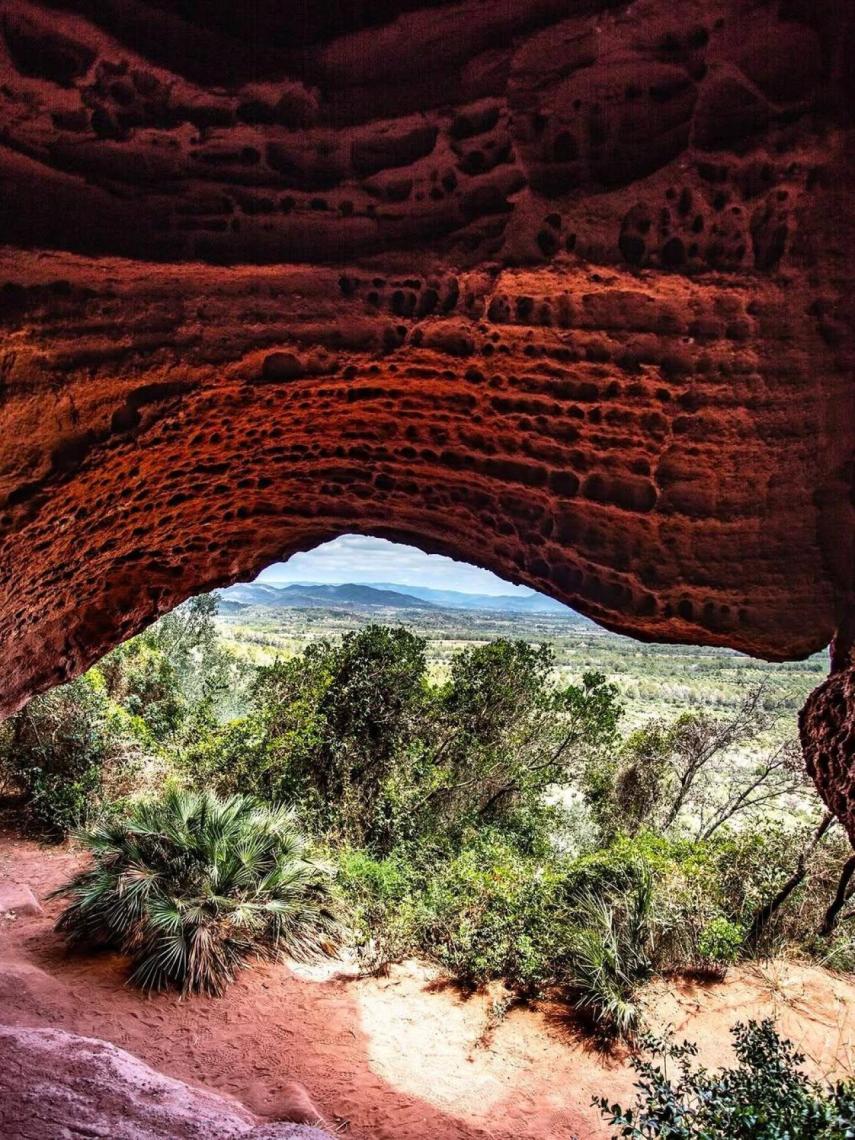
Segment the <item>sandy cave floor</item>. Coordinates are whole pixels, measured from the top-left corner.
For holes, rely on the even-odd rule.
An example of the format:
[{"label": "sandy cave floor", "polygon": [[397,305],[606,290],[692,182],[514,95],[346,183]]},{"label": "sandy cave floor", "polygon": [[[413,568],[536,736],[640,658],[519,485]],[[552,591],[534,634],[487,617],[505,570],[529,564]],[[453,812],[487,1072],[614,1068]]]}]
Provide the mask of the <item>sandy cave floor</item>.
[{"label": "sandy cave floor", "polygon": [[[356,1140],[592,1140],[609,1134],[590,1102],[595,1093],[626,1102],[632,1097],[632,1076],[623,1054],[602,1055],[578,1030],[563,1008],[544,1003],[536,1008],[517,1007],[485,1038],[492,1000],[491,994],[462,995],[426,966],[412,962],[395,967],[387,978],[354,978],[333,972],[261,965],[246,971],[223,999],[178,999],[173,995],[144,996],[125,985],[125,962],[118,954],[68,955],[51,926],[62,904],[48,900],[43,917],[0,918],[0,1023],[59,1027],[116,1043],[168,1074],[231,1093],[259,1114],[275,1118],[283,1112],[283,1090],[291,1080],[303,1083],[332,1126]],[[702,1061],[713,1066],[730,1058],[728,1027],[740,1019],[776,1014],[783,1032],[799,1044],[813,1073],[830,1076],[855,1072],[855,980],[802,964],[779,962],[733,970],[724,984],[704,985],[683,980],[656,983],[645,993],[651,1021],[699,1042]],[[81,864],[81,855],[68,847],[44,847],[0,833],[0,880],[27,884],[41,899]]]}]

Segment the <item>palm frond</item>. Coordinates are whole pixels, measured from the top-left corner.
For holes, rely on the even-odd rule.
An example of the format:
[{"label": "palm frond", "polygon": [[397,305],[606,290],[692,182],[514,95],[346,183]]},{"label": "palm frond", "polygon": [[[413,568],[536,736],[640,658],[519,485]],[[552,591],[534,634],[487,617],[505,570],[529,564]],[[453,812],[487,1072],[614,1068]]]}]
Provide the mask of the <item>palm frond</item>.
[{"label": "palm frond", "polygon": [[221,799],[209,792],[168,791],[162,798],[136,804],[127,818],[86,833],[81,839],[92,855],[93,865],[53,893],[69,900],[56,925],[71,943],[84,946],[112,946],[132,956],[131,982],[148,990],[174,986],[185,992],[219,994],[252,956],[273,959],[287,955],[304,960],[335,953],[341,936],[327,869],[305,858],[305,843],[291,811],[280,805],[268,808],[242,795]]}]

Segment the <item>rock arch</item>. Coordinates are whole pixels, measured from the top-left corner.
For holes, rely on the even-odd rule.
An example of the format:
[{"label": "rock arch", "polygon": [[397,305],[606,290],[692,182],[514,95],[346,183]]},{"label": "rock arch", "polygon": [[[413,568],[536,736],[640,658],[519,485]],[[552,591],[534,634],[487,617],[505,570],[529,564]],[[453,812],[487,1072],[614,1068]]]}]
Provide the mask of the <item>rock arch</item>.
[{"label": "rock arch", "polygon": [[[848,11],[839,4],[704,2],[682,4],[543,1],[384,4],[377,8],[341,0],[308,19],[309,6],[211,4],[204,22],[190,3],[7,0],[0,14],[0,338],[0,711],[9,712],[36,691],[71,676],[175,602],[347,529],[410,539],[550,592],[613,628],[642,637],[729,645],[773,659],[802,656],[837,638],[836,666],[847,671],[853,606],[851,260]],[[852,745],[837,734],[835,768],[849,772]]]}]

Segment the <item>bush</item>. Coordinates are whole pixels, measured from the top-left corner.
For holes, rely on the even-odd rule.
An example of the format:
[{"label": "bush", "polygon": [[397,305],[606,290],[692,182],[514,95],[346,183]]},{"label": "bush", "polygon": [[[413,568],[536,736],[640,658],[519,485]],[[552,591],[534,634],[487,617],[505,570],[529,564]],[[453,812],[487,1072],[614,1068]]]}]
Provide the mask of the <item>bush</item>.
[{"label": "bush", "polygon": [[698,941],[698,955],[702,966],[713,973],[723,977],[728,967],[737,961],[741,953],[745,937],[745,931],[727,918],[720,916],[711,920],[704,928]]},{"label": "bush", "polygon": [[55,839],[61,838],[69,831],[86,823],[99,807],[103,765],[108,756],[111,742],[110,708],[98,676],[95,672],[34,698],[5,725],[0,742],[0,764],[8,784],[19,788],[26,798],[28,814],[37,828]]},{"label": "bush", "polygon": [[180,728],[187,714],[187,703],[181,690],[180,679],[174,664],[157,644],[155,634],[149,631],[121,645],[101,661],[99,668],[104,678],[109,696],[126,710],[129,715],[140,719],[154,740],[161,742],[166,740]]},{"label": "bush", "polygon": [[549,789],[568,780],[569,774],[596,766],[592,759],[607,753],[614,740],[622,710],[617,700],[617,690],[601,673],[584,673],[581,684],[555,689],[548,678],[556,662],[551,648],[505,639],[463,650],[452,659],[449,684],[437,693],[435,742],[428,742],[426,771],[432,784],[425,805],[423,829],[458,834],[465,827],[507,821],[541,803]]},{"label": "bush", "polygon": [[644,832],[634,838],[620,837],[610,846],[575,858],[545,844],[532,847],[530,836],[496,824],[464,831],[458,846],[436,840],[401,845],[382,859],[352,847],[334,853],[363,954],[372,969],[408,955],[422,956],[442,966],[454,979],[472,986],[500,978],[521,994],[557,989],[589,1016],[603,1036],[634,1036],[641,1026],[636,992],[654,973],[686,969],[721,977],[743,952],[744,927],[723,909],[718,879],[718,859],[731,859],[734,841],[724,832],[713,841],[674,840]]},{"label": "bush", "polygon": [[638,1029],[641,1015],[635,998],[637,990],[652,974],[652,933],[653,881],[648,869],[643,867],[634,886],[621,897],[609,901],[601,895],[586,893],[576,905],[575,922],[577,926],[570,935],[562,973],[562,981],[575,995],[577,1008],[590,1014],[599,1032],[607,1036],[632,1037]]},{"label": "bush", "polygon": [[196,786],[207,787],[221,795],[248,794],[266,802],[292,802],[294,785],[290,778],[290,768],[279,763],[276,750],[265,736],[262,726],[252,717],[242,717],[230,721],[218,729],[202,735],[180,754],[180,767]]},{"label": "bush", "polygon": [[[635,1058],[632,1063],[638,1075],[638,1095],[634,1107],[626,1109],[601,1097],[593,1101],[616,1131],[614,1137],[682,1140],[844,1140],[855,1135],[855,1082],[848,1081],[830,1087],[811,1080],[800,1070],[805,1058],[788,1041],[780,1039],[770,1020],[737,1025],[732,1029],[737,1066],[715,1072],[691,1066],[698,1049],[688,1042],[678,1046],[666,1039],[646,1038],[645,1049],[649,1056]],[[667,1076],[667,1060],[676,1061],[677,1075],[674,1081]],[[661,1066],[654,1063],[657,1056],[666,1063]]]},{"label": "bush", "polygon": [[337,881],[348,902],[348,923],[352,931],[359,959],[364,969],[372,973],[385,971],[389,964],[418,952],[417,923],[418,872],[403,852],[397,851],[378,859],[361,849],[341,848],[334,853],[337,870]]},{"label": "bush", "polygon": [[417,910],[415,935],[419,951],[448,970],[455,979],[475,986],[497,978],[525,991],[537,991],[554,980],[559,947],[566,938],[562,895],[563,879],[560,865],[554,861],[536,859],[520,852],[511,840],[499,831],[488,829],[468,838],[460,853],[425,876]]},{"label": "bush", "polygon": [[221,994],[250,956],[273,960],[287,954],[300,960],[334,952],[339,934],[327,872],[308,858],[292,814],[280,807],[265,807],[242,795],[220,800],[212,794],[170,791],[161,799],[135,804],[126,817],[81,834],[81,841],[93,856],[94,863],[54,893],[71,900],[56,925],[73,946],[116,948],[132,957],[131,981],[145,989],[180,988],[183,993]]},{"label": "bush", "polygon": [[424,845],[402,846],[381,860],[351,848],[337,855],[340,883],[350,903],[362,958],[372,970],[408,955],[419,955],[442,966],[458,983],[475,986],[500,977],[516,988],[532,992],[552,980],[552,957],[559,939],[560,873],[553,864],[524,855],[502,834],[489,828],[478,835],[470,835],[458,853]]}]

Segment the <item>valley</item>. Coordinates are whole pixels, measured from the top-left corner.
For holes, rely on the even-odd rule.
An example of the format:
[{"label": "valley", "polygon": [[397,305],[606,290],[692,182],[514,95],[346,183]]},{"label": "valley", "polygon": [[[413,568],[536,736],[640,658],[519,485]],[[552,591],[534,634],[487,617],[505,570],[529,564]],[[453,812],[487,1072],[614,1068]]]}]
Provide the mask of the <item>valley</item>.
[{"label": "valley", "polygon": [[301,652],[309,642],[373,624],[402,625],[427,641],[428,664],[434,676],[443,677],[452,655],[463,647],[485,643],[500,637],[549,644],[555,652],[556,680],[566,683],[587,671],[599,671],[619,687],[631,723],[642,723],[652,717],[672,715],[690,705],[724,712],[737,706],[748,686],[766,682],[770,702],[795,713],[827,672],[827,654],[817,653],[803,661],[771,664],[732,650],[692,645],[645,643],[613,633],[545,595],[479,594],[390,583],[354,584],[297,583],[283,588],[256,582],[236,585],[218,593],[219,612],[216,620],[222,637],[234,652],[256,665]]}]

